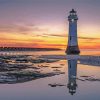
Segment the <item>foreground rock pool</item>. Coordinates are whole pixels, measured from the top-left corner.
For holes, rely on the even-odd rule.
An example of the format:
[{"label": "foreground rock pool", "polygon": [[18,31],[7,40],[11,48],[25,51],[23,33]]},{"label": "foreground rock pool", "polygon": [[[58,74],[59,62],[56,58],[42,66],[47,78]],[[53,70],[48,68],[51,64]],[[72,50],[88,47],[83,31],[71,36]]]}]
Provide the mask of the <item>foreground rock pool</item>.
[{"label": "foreground rock pool", "polygon": [[89,56],[83,56],[85,55],[79,56],[68,56],[60,54],[56,54],[42,53],[39,52],[35,53],[31,53],[33,54],[28,53],[20,54],[18,53],[2,55],[0,57],[0,100],[48,100],[74,100],[99,100],[100,96],[100,56],[93,56],[95,55]]}]

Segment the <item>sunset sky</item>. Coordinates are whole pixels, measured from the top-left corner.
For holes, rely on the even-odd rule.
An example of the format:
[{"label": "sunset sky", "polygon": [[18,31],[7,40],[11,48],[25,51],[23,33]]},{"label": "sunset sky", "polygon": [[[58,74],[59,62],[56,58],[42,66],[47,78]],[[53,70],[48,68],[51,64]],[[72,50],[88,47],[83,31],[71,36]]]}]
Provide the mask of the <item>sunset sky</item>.
[{"label": "sunset sky", "polygon": [[29,47],[48,48],[62,48],[62,49],[66,48],[67,43],[68,39],[68,22],[67,18],[69,14],[69,11],[73,8],[76,10],[79,18],[78,23],[78,33],[79,47],[82,49],[100,49],[100,0],[0,0],[0,47],[25,47]]}]

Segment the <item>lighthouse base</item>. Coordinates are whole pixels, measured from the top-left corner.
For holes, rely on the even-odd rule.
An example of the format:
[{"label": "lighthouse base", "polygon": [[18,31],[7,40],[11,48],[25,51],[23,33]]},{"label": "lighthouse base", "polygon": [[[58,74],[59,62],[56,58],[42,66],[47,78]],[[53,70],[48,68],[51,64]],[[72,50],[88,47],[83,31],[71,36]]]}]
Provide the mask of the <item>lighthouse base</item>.
[{"label": "lighthouse base", "polygon": [[69,54],[79,54],[80,52],[79,48],[77,47],[79,46],[68,46],[66,50],[66,53]]}]

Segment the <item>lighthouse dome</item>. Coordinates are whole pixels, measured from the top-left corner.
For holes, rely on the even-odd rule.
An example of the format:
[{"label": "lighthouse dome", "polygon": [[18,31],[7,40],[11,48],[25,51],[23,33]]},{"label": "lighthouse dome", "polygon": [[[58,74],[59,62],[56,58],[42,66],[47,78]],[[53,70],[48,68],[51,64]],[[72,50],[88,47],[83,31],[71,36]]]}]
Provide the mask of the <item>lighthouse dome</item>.
[{"label": "lighthouse dome", "polygon": [[73,9],[69,12],[71,13],[75,13],[77,12]]}]

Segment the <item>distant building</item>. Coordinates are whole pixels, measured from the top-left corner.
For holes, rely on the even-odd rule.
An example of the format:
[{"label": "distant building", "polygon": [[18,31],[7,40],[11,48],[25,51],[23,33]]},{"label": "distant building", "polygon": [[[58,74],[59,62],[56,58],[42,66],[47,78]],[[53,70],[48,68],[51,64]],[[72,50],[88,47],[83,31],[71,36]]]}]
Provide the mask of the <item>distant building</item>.
[{"label": "distant building", "polygon": [[68,16],[69,26],[69,30],[68,41],[68,45],[66,51],[67,54],[79,54],[80,52],[78,45],[77,32],[77,22],[78,18],[75,10],[73,8],[70,12],[70,15]]}]

